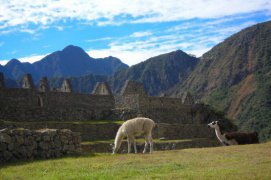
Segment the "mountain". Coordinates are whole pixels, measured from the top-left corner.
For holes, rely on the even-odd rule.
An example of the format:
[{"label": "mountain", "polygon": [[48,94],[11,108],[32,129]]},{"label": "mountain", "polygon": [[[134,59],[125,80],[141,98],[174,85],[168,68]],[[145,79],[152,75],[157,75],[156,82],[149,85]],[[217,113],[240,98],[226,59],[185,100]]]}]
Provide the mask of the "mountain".
[{"label": "mountain", "polygon": [[183,82],[194,68],[198,61],[198,59],[187,54],[180,50],[176,51],[154,57],[153,57],[145,61],[126,69],[121,70],[115,73],[111,79],[109,80],[112,87],[114,93],[119,93],[124,84],[126,80],[131,79],[143,83],[148,94],[153,96],[160,95],[169,88],[178,83]]},{"label": "mountain", "polygon": [[258,131],[262,140],[271,138],[271,21],[262,23],[245,29],[238,33],[233,35],[214,47],[208,52],[203,55],[196,67],[184,83],[174,87],[170,92],[172,96],[182,96],[183,92],[189,91],[201,100],[226,112],[229,117],[235,119],[239,127],[243,130]]},{"label": "mountain", "polygon": [[30,63],[22,63],[17,59],[12,59],[4,66],[4,70],[5,76],[18,80],[18,78],[27,73],[35,74],[35,70],[33,68]]},{"label": "mountain", "polygon": [[112,57],[103,58],[95,59],[91,57],[82,49],[80,47],[69,45],[62,50],[54,52],[48,55],[39,61],[32,64],[28,63],[21,63],[19,60],[15,59],[10,60],[4,67],[4,72],[8,73],[10,78],[18,80],[26,73],[31,73],[35,82],[36,82],[43,76],[47,76],[48,78],[55,77],[75,77],[82,76],[90,74],[101,75],[111,75],[115,72],[123,68],[128,68],[128,66],[120,61],[118,58]]}]

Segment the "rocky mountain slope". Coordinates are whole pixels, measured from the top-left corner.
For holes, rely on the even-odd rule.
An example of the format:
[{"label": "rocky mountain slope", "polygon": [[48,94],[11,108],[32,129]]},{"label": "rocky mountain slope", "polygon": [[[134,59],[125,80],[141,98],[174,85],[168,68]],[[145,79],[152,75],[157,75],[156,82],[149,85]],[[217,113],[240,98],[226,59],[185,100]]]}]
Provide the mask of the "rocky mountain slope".
[{"label": "rocky mountain slope", "polygon": [[187,54],[180,50],[176,51],[154,57],[153,57],[145,61],[126,69],[124,69],[115,73],[112,78],[108,79],[111,85],[114,93],[119,93],[126,80],[131,79],[140,82],[144,84],[145,88],[149,95],[161,95],[168,89],[176,84],[184,81],[192,71],[197,63],[198,59]]},{"label": "rocky mountain slope", "polygon": [[182,96],[183,92],[189,91],[203,101],[215,107],[225,111],[229,117],[235,119],[237,123],[242,130],[252,130],[259,131],[262,139],[266,139],[271,137],[271,21],[259,24],[243,30],[240,32],[228,38],[223,42],[217,45],[208,52],[203,55],[195,69],[187,79],[185,82],[174,87],[169,93],[173,96]]}]

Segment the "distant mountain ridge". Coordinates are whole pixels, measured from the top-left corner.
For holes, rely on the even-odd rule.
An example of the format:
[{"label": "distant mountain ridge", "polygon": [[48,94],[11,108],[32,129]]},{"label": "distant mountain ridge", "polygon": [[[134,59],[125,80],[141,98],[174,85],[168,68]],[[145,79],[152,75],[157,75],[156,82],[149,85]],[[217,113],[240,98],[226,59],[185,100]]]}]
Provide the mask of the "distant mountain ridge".
[{"label": "distant mountain ridge", "polygon": [[77,77],[91,74],[98,75],[111,75],[115,72],[123,68],[128,68],[128,66],[119,59],[111,56],[109,57],[96,59],[91,57],[81,48],[73,45],[69,45],[62,50],[54,52],[41,59],[42,60],[32,63],[34,64],[26,63],[21,63],[19,60],[15,59],[10,60],[5,66],[1,67],[3,72],[10,78],[17,80],[21,78],[24,74],[28,73],[32,74],[33,78],[36,82],[43,76],[47,76],[48,78],[55,77]]},{"label": "distant mountain ridge", "polygon": [[145,88],[149,95],[153,96],[157,96],[162,95],[168,89],[176,84],[184,81],[192,71],[198,62],[198,58],[193,57],[180,50],[179,50],[153,57],[145,61],[130,67],[131,68],[124,69],[116,72],[109,80],[114,93],[119,93],[124,84],[126,80],[131,79],[143,83]]},{"label": "distant mountain ridge", "polygon": [[[119,94],[121,90],[124,85],[126,80],[134,80],[140,82],[144,84],[145,89],[149,95],[156,96],[163,95],[163,92],[177,83],[183,82],[185,80],[196,65],[198,61],[198,58],[193,57],[180,50],[179,50],[164,54],[150,58],[145,61],[125,69],[120,70],[116,72],[111,76],[105,76],[93,75],[71,78],[72,83],[76,92],[89,93],[93,88],[96,83],[100,81],[108,82],[110,85],[114,94]],[[63,78],[53,78],[50,82],[52,86],[56,87],[60,87],[62,82]]]}]

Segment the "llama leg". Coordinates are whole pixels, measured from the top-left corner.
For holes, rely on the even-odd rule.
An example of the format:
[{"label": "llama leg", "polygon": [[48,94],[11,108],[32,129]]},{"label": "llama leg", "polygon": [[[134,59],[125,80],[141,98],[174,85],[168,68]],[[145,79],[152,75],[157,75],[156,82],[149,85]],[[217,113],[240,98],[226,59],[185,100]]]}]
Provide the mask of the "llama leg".
[{"label": "llama leg", "polygon": [[145,143],[143,153],[146,153],[146,151],[148,143],[146,140]]},{"label": "llama leg", "polygon": [[151,134],[150,134],[148,138],[148,139],[150,146],[150,153],[154,152],[153,151],[153,142]]},{"label": "llama leg", "polygon": [[146,135],[145,138],[145,144],[144,148],[143,153],[146,153],[147,146],[148,144],[148,139]]},{"label": "llama leg", "polygon": [[128,135],[127,139],[128,145],[128,153],[132,152],[131,151],[131,139]]},{"label": "llama leg", "polygon": [[137,153],[137,150],[135,138],[133,138],[132,142],[133,140],[134,152]]}]

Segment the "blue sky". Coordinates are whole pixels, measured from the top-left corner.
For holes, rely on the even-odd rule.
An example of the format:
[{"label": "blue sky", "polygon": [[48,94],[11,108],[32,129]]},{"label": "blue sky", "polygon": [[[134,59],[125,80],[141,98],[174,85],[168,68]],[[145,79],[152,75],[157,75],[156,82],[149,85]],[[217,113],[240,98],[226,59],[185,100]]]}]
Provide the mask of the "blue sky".
[{"label": "blue sky", "polygon": [[125,63],[129,65],[133,65],[156,55],[173,51],[179,49],[198,57],[229,36],[247,27],[257,23],[271,20],[271,0],[169,0],[165,1],[155,0],[136,0],[132,1],[122,0],[110,0],[106,1],[94,0],[46,0],[48,1],[38,0],[33,1],[25,0],[0,0],[0,64],[4,64],[12,58],[16,58],[24,62],[33,62],[39,60],[48,54],[61,49],[70,44],[80,46],[92,57],[105,57],[111,55],[119,58]]}]

